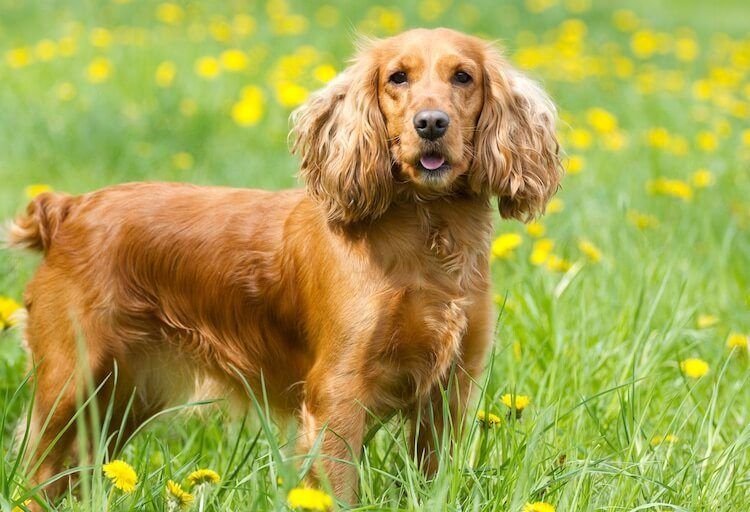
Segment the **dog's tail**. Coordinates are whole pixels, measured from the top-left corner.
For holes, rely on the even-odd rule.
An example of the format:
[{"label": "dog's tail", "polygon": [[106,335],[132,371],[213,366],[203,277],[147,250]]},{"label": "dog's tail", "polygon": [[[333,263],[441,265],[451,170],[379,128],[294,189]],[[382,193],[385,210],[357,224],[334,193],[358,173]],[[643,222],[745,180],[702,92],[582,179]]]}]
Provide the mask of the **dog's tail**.
[{"label": "dog's tail", "polygon": [[27,206],[26,213],[19,216],[11,223],[7,237],[7,242],[10,247],[31,249],[47,253],[56,235],[65,219],[68,215],[74,203],[74,197],[64,194],[46,192],[33,199]]}]

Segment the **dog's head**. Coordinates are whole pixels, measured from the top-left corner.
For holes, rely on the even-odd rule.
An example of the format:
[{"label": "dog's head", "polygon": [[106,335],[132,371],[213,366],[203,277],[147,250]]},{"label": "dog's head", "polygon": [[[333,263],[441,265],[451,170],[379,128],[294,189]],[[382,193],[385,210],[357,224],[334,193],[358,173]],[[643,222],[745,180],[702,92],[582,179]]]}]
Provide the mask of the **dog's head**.
[{"label": "dog's head", "polygon": [[422,198],[444,196],[462,190],[485,197],[496,195],[502,216],[527,220],[541,211],[558,186],[561,174],[555,130],[556,111],[552,102],[539,86],[509,65],[491,43],[447,29],[416,29],[388,39],[365,43],[349,67],[293,114],[294,149],[302,155],[301,174],[312,196],[324,204],[332,221],[348,223],[377,218],[389,208],[396,189],[406,187]]}]

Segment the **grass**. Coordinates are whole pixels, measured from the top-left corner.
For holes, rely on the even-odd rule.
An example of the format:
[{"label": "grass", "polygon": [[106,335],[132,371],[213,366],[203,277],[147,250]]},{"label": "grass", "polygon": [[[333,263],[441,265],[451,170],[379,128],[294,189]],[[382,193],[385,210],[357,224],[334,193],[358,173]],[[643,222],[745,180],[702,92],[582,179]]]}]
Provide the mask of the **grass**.
[{"label": "grass", "polygon": [[[355,29],[383,35],[403,27],[446,25],[504,41],[511,59],[545,84],[561,109],[560,137],[571,160],[557,206],[540,221],[555,249],[546,254],[523,225],[497,221],[498,234],[519,233],[523,243],[493,262],[495,289],[503,312],[498,323],[495,347],[477,407],[504,418],[494,429],[468,420],[465,434],[433,480],[425,481],[410,459],[403,420],[396,416],[367,443],[360,466],[362,510],[433,510],[520,511],[527,502],[544,501],[563,511],[679,510],[694,511],[746,510],[750,500],[750,377],[747,348],[727,349],[728,335],[750,333],[750,134],[748,130],[750,47],[744,2],[666,2],[655,6],[643,0],[627,3],[635,17],[616,13],[612,2],[554,1],[395,4],[339,3],[323,12],[314,3],[272,1],[269,5],[194,1],[174,25],[157,19],[155,2],[22,2],[0,0],[0,142],[0,217],[9,218],[26,204],[25,186],[40,183],[75,194],[126,180],[172,180],[276,189],[295,185],[296,163],[286,149],[287,116],[300,90],[321,87],[315,69],[328,63],[339,71],[350,53]],[[206,497],[205,510],[280,510],[302,471],[293,455],[294,427],[273,423],[259,398],[251,415],[231,424],[207,405],[195,405],[198,415],[177,412],[160,417],[125,445],[120,457],[134,466],[140,480],[133,494],[115,492],[102,474],[102,439],[86,467],[74,467],[81,484],[61,505],[60,510],[165,510],[164,489],[168,479],[185,484],[189,473],[199,467],[216,469],[223,479]],[[17,462],[14,426],[26,420],[31,395],[18,331],[0,332],[0,510],[11,510],[25,492],[27,471]],[[0,253],[0,294],[18,300],[39,259],[29,255],[4,251]],[[251,57],[246,69],[205,79],[194,72],[195,60],[237,46]],[[259,86],[264,100],[247,104],[257,121],[241,126],[231,117],[244,85]],[[74,54],[40,62],[38,41],[68,37],[76,43]],[[499,400],[506,392],[531,396],[531,405],[516,419]],[[101,84],[89,81],[89,64],[98,57],[107,59],[112,71]],[[689,357],[707,361],[710,372],[699,378],[688,377],[679,364]],[[154,84],[156,66],[168,59],[178,72],[167,88]],[[24,54],[5,51],[28,46],[35,62],[21,66]],[[585,239],[602,253],[599,260],[580,248]],[[595,114],[602,108],[616,119],[614,128]],[[254,30],[242,36],[247,20],[238,13],[252,16]]]}]

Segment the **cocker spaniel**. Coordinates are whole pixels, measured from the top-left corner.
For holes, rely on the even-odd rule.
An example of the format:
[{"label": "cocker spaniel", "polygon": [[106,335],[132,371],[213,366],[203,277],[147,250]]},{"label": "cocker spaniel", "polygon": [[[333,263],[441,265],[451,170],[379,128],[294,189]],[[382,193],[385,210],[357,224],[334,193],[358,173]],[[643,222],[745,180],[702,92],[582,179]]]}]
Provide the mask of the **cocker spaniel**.
[{"label": "cocker spaniel", "polygon": [[[305,453],[321,435],[323,457],[311,479],[327,478],[338,498],[351,502],[356,496],[356,467],[369,414],[384,415],[397,409],[414,419],[413,444],[426,471],[435,471],[435,436],[447,431],[441,401],[447,398],[451,421],[459,421],[491,344],[494,321],[488,259],[495,197],[502,217],[526,220],[541,212],[558,187],[561,174],[555,130],[556,108],[539,86],[512,67],[490,43],[449,29],[416,29],[392,38],[365,43],[349,67],[292,114],[294,151],[300,155],[304,189],[275,192],[162,183],[136,183],[114,186],[79,196],[45,193],[34,200],[11,227],[11,245],[43,251],[45,257],[24,296],[28,316],[25,333],[34,366],[35,396],[30,432],[35,460],[41,462],[33,481],[42,482],[59,472],[74,444],[76,424],[72,421],[82,397],[96,389],[101,411],[112,406],[111,424],[130,433],[156,412],[189,396],[208,381],[234,397],[246,396],[245,382],[260,395],[262,388],[276,412],[300,417],[299,451]],[[47,489],[54,497],[66,484],[60,479]],[[457,385],[441,393],[451,373]]]}]

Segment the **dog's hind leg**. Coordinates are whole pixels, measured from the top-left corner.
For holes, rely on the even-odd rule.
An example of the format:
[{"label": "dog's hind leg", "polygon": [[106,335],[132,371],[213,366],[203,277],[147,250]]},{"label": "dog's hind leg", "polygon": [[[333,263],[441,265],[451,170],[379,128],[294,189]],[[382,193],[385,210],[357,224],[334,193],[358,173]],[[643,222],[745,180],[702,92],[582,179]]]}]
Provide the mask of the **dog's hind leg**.
[{"label": "dog's hind leg", "polygon": [[43,267],[35,278],[36,287],[30,287],[26,297],[28,315],[25,335],[31,354],[32,378],[34,393],[33,408],[27,434],[28,443],[25,448],[26,471],[32,486],[43,486],[43,491],[53,498],[59,495],[69,483],[66,477],[55,478],[63,469],[65,462],[73,453],[77,429],[76,414],[83,396],[76,329],[69,313],[71,292],[66,283],[47,268]]},{"label": "dog's hind leg", "polygon": [[[93,314],[86,316],[80,315],[82,299],[78,287],[53,269],[42,266],[27,292],[26,302],[28,314],[25,336],[31,355],[33,392],[33,405],[24,454],[26,473],[32,486],[38,486],[53,501],[69,486],[69,477],[60,475],[69,462],[76,463],[82,455],[76,448],[95,450],[93,433],[98,431],[106,414],[110,411],[112,427],[100,433],[106,435],[119,426],[128,404],[127,399],[120,399],[112,393],[115,385],[114,360],[105,342],[104,332]],[[88,430],[84,443],[75,443],[82,425]],[[117,390],[122,386],[118,381]]]}]

